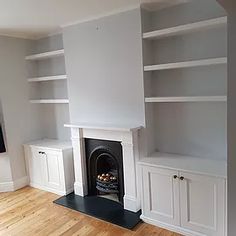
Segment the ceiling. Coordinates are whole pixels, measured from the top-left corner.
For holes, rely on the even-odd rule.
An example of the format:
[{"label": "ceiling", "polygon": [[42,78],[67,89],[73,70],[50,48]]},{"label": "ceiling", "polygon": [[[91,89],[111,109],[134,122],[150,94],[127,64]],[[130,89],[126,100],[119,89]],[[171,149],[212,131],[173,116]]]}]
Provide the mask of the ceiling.
[{"label": "ceiling", "polygon": [[81,22],[104,16],[113,14],[140,6],[140,4],[144,4],[145,8],[153,9],[166,7],[170,5],[177,4],[181,2],[186,2],[186,0],[0,0],[0,35],[5,35],[26,38],[35,39],[59,32],[63,26]]}]

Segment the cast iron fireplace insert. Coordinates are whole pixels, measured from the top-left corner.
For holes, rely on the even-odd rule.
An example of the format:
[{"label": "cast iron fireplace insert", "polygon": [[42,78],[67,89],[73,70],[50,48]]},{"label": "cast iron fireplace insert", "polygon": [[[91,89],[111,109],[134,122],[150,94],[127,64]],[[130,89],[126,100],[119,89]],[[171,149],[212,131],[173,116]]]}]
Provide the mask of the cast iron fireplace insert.
[{"label": "cast iron fireplace insert", "polygon": [[96,196],[117,195],[119,202],[123,205],[124,189],[123,164],[122,146],[120,142],[103,140],[91,139],[85,139],[85,144],[86,160],[87,168],[88,190],[88,196]]}]

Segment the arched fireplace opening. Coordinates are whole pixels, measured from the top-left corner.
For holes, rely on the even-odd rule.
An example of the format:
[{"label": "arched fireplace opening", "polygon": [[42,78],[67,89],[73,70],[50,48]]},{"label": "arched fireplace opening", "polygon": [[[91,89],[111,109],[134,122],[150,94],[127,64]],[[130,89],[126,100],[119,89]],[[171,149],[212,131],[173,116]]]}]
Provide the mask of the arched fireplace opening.
[{"label": "arched fireplace opening", "polygon": [[88,195],[95,195],[107,198],[113,200],[118,201],[123,204],[124,189],[123,166],[122,147],[120,142],[101,140],[89,139],[85,139],[86,155],[87,172],[88,182]]}]

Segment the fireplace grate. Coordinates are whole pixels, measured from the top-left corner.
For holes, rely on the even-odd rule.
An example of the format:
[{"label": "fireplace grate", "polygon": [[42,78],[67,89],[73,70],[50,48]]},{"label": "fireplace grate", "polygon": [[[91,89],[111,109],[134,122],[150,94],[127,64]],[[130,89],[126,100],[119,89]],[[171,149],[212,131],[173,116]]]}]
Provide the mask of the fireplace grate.
[{"label": "fireplace grate", "polygon": [[118,182],[116,177],[115,177],[110,173],[106,174],[98,175],[96,181],[96,189],[102,193],[119,193],[118,186]]}]

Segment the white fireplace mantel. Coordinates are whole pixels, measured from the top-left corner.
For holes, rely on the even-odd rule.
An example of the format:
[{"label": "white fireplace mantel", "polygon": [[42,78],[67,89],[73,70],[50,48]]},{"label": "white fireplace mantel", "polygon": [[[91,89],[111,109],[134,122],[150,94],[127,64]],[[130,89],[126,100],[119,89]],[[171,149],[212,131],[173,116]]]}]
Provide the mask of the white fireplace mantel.
[{"label": "white fireplace mantel", "polygon": [[125,192],[124,197],[124,208],[131,211],[136,212],[141,209],[140,198],[139,194],[140,192],[139,185],[137,184],[139,181],[138,179],[140,175],[138,173],[137,163],[139,159],[138,134],[141,127],[123,126],[115,126],[115,127],[104,125],[100,125],[78,124],[75,125],[71,124],[67,124],[64,126],[71,129],[73,150],[74,154],[75,182],[74,186],[75,190],[75,194],[82,196],[86,196],[88,194],[85,150],[84,141],[85,138],[98,139],[102,140],[117,141],[121,142],[123,155],[124,183],[124,188]]}]

